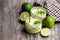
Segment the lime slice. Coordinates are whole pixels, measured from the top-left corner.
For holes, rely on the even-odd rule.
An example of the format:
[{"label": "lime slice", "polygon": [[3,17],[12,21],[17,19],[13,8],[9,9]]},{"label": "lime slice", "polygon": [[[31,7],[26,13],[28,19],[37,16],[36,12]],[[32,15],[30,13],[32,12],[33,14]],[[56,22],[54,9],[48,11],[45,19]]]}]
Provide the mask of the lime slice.
[{"label": "lime slice", "polygon": [[52,31],[48,28],[43,28],[41,31],[41,35],[44,36],[49,36],[51,32]]},{"label": "lime slice", "polygon": [[20,20],[25,21],[28,17],[29,19],[29,13],[27,12],[22,12],[20,16]]},{"label": "lime slice", "polygon": [[40,7],[33,7],[31,10],[31,16],[34,18],[38,18],[36,19],[43,20],[46,16],[46,10],[44,8]]}]

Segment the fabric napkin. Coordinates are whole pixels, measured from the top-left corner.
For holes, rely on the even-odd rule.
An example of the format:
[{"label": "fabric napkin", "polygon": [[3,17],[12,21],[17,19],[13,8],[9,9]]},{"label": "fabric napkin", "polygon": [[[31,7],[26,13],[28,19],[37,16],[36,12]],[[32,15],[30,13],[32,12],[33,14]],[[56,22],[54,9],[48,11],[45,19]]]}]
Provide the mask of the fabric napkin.
[{"label": "fabric napkin", "polygon": [[46,8],[47,12],[47,14],[53,16],[55,20],[56,21],[60,21],[60,4],[58,4],[56,0],[37,0],[37,4],[38,2],[42,7]]}]

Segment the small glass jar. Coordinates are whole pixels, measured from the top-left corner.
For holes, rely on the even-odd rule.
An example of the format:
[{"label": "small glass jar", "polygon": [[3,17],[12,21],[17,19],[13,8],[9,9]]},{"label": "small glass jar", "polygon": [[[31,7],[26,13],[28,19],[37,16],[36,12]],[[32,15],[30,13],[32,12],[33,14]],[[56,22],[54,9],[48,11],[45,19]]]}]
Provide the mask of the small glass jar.
[{"label": "small glass jar", "polygon": [[[25,28],[28,33],[37,33],[41,31],[42,27],[42,22],[40,20],[30,17],[30,18],[26,20],[25,24]],[[34,22],[35,22],[35,23],[34,24]]]},{"label": "small glass jar", "polygon": [[[40,7],[33,7],[31,10],[31,15],[32,17],[37,19],[42,20],[46,17],[46,10],[44,8]],[[40,11],[40,12],[39,13],[39,11]]]}]

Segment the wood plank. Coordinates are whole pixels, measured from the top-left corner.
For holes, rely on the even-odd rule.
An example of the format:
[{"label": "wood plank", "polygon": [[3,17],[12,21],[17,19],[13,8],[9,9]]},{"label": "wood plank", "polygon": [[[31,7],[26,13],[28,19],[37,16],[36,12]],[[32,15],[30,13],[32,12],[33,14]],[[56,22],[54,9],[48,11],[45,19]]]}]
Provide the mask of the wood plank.
[{"label": "wood plank", "polygon": [[[3,6],[4,4],[3,3],[4,1],[3,0],[0,0],[0,4],[1,6],[0,6],[0,40],[3,40],[3,8],[4,6]],[[1,4],[2,4],[2,5]]]},{"label": "wood plank", "polygon": [[2,16],[3,18],[3,13],[1,7],[0,9],[0,40],[3,40],[3,26],[2,25],[3,19]]}]

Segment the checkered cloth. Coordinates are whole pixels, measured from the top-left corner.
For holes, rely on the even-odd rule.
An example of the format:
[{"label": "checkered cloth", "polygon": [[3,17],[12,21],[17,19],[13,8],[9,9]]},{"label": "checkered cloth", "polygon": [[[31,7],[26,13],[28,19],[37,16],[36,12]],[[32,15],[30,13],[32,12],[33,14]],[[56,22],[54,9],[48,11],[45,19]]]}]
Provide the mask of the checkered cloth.
[{"label": "checkered cloth", "polygon": [[41,0],[37,2],[44,7],[45,8],[46,8],[48,16],[49,15],[54,16],[55,20],[56,21],[60,21],[60,4],[57,3],[56,0]]}]

